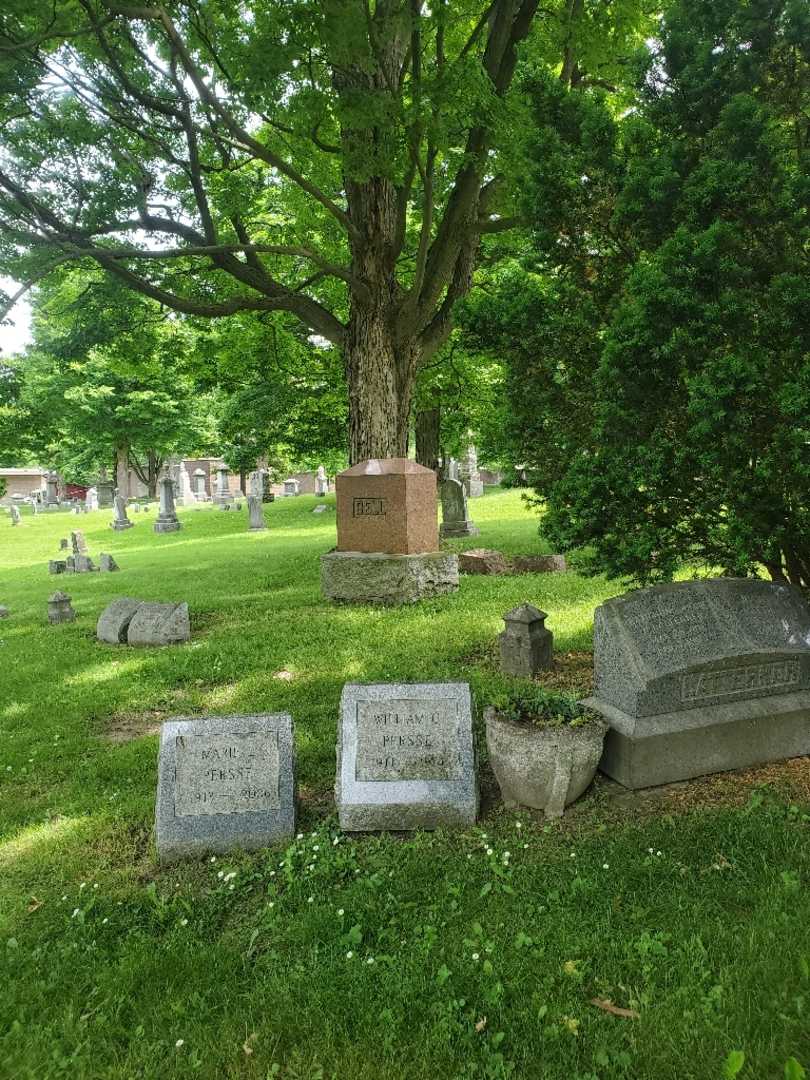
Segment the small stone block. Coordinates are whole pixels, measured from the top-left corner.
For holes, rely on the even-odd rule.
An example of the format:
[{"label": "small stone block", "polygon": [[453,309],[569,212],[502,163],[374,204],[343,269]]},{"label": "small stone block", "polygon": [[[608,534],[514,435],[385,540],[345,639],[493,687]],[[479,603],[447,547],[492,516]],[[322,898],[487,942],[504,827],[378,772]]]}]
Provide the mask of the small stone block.
[{"label": "small stone block", "polygon": [[527,603],[513,609],[504,616],[506,628],[499,636],[501,668],[505,674],[530,678],[539,672],[553,667],[553,635],[544,625],[546,613]]},{"label": "small stone block", "polygon": [[189,612],[187,603],[149,603],[145,602],[140,605],[130,621],[127,636],[128,645],[159,646],[181,643],[190,640]]},{"label": "small stone block", "polygon": [[112,555],[102,553],[99,557],[99,570],[103,572],[113,572],[121,570],[119,566]]},{"label": "small stone block", "polygon": [[0,606],[0,619],[4,618],[8,618],[10,615],[10,610],[4,606]]},{"label": "small stone block", "polygon": [[96,632],[98,640],[112,644],[126,643],[128,629],[132,618],[143,602],[137,599],[123,597],[115,600],[106,607],[98,619]]},{"label": "small stone block", "polygon": [[50,560],[48,564],[48,570],[50,574],[58,574],[65,573],[67,568],[67,564],[66,560]]},{"label": "small stone block", "polygon": [[512,557],[512,567],[515,573],[539,573],[564,572],[568,569],[564,555],[553,554],[551,555],[520,555]]},{"label": "small stone block", "polygon": [[486,549],[471,549],[459,554],[459,568],[461,572],[469,574],[488,575],[500,575],[509,573],[509,567],[505,557],[501,551]]},{"label": "small stone block", "polygon": [[442,826],[471,827],[477,819],[478,793],[472,726],[471,694],[467,683],[344,685],[337,748],[336,798],[340,827],[347,831],[432,829]]},{"label": "small stone block", "polygon": [[458,560],[456,554],[444,552],[404,555],[333,551],[321,556],[321,588],[325,598],[338,602],[393,604],[412,603],[428,597],[446,594],[458,590]]},{"label": "small stone block", "polygon": [[234,850],[252,850],[292,838],[295,833],[296,805],[296,771],[293,721],[289,714],[172,719],[163,724],[160,743],[156,817],[156,846],[160,862],[168,862],[209,852],[224,853]]},{"label": "small stone block", "polygon": [[67,538],[61,538],[59,544],[60,550],[68,550],[70,545]]}]

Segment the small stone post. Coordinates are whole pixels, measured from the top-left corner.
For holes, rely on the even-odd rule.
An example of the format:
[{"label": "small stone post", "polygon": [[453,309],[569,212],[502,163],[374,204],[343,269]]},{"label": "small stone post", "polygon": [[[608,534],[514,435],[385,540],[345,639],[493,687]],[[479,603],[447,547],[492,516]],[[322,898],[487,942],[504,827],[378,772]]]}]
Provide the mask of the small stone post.
[{"label": "small stone post", "polygon": [[524,677],[531,677],[540,671],[550,669],[553,665],[553,634],[543,625],[547,614],[527,602],[504,614],[505,630],[499,635],[501,662],[501,669],[506,674]]},{"label": "small stone post", "polygon": [[176,531],[181,528],[181,524],[176,515],[174,499],[174,484],[171,476],[167,475],[160,478],[160,502],[159,513],[153,527],[155,533],[162,533]]},{"label": "small stone post", "polygon": [[48,621],[52,624],[56,624],[75,621],[76,613],[71,605],[71,597],[60,591],[56,591],[48,600]]}]

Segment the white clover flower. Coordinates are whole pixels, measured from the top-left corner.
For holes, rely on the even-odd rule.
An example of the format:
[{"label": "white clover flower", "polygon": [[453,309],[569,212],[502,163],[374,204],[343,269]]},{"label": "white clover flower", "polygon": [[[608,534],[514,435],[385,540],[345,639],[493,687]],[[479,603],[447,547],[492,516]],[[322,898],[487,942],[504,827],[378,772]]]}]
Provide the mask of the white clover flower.
[{"label": "white clover flower", "polygon": [[525,842],[523,846],[524,850],[529,848],[529,844]]},{"label": "white clover flower", "polygon": [[234,884],[230,884],[229,887],[229,891],[234,891],[235,887]]},{"label": "white clover flower", "polygon": [[67,899],[67,894],[63,895],[61,899],[62,901],[66,901]]},{"label": "white clover flower", "polygon": [[480,957],[480,954],[476,952],[472,954],[471,959],[474,961],[478,961]]},{"label": "white clover flower", "polygon": [[210,859],[210,863],[216,863],[216,856],[212,856]]},{"label": "white clover flower", "polygon": [[345,909],[341,908],[337,910],[337,915],[341,917],[344,915],[344,910]]},{"label": "white clover flower", "polygon": [[272,877],[276,875],[276,871],[274,870],[272,871],[270,871],[269,876]]},{"label": "white clover flower", "polygon": [[184,1039],[180,1038],[176,1040],[175,1046],[177,1049],[181,1048],[184,1044]]},{"label": "white clover flower", "polygon": [[375,962],[374,957],[368,957],[366,963],[369,965],[373,965]]},{"label": "white clover flower", "polygon": [[654,855],[654,848],[650,847],[649,849],[648,847],[648,853],[652,855],[653,853]]},{"label": "white clover flower", "polygon": [[503,853],[503,859],[507,861],[510,857],[510,853],[511,852],[507,851]]},{"label": "white clover flower", "polygon": [[521,829],[522,827],[522,822],[518,822],[520,821],[516,822],[516,828]]},{"label": "white clover flower", "polygon": [[98,889],[99,887],[98,883],[94,883],[93,885],[93,889]]},{"label": "white clover flower", "polygon": [[313,851],[316,852],[320,850],[320,846],[316,844],[317,845],[313,845]]},{"label": "white clover flower", "polygon": [[187,926],[188,924],[188,918],[183,918],[180,922],[181,927],[182,926]]},{"label": "white clover flower", "polygon": [[217,878],[221,880],[222,879],[224,878],[224,871],[220,870],[217,875]]},{"label": "white clover flower", "polygon": [[269,908],[273,908],[275,905],[273,904],[275,903],[271,901],[268,905]]},{"label": "white clover flower", "polygon": [[662,853],[659,849],[657,852],[656,850],[656,856],[659,857],[663,854]]},{"label": "white clover flower", "polygon": [[81,882],[80,885],[80,891],[86,888],[86,882]]},{"label": "white clover flower", "polygon": [[332,842],[333,846],[337,846],[339,842],[339,837],[335,836]]},{"label": "white clover flower", "polygon": [[609,865],[608,863],[604,863],[602,868],[605,870],[609,869]]},{"label": "white clover flower", "polygon": [[489,857],[490,856],[493,854],[493,849],[491,848],[487,848],[486,853]]},{"label": "white clover flower", "polygon": [[106,916],[102,921],[102,925],[106,924],[110,921],[109,920]]},{"label": "white clover flower", "polygon": [[350,959],[354,956],[353,951],[349,950],[346,954],[346,959]]},{"label": "white clover flower", "polygon": [[297,840],[300,840],[304,838],[304,834],[302,833],[298,833],[296,837]]},{"label": "white clover flower", "polygon": [[570,852],[570,858],[576,858],[576,853],[577,852],[574,851]]},{"label": "white clover flower", "polygon": [[227,883],[232,880],[237,876],[236,871],[231,871],[225,875],[223,880]]},{"label": "white clover flower", "polygon": [[308,899],[308,903],[313,903],[314,901],[314,896],[309,896]]},{"label": "white clover flower", "polygon": [[78,916],[80,912],[80,911],[79,907],[75,908],[72,914],[71,918],[74,918]]}]

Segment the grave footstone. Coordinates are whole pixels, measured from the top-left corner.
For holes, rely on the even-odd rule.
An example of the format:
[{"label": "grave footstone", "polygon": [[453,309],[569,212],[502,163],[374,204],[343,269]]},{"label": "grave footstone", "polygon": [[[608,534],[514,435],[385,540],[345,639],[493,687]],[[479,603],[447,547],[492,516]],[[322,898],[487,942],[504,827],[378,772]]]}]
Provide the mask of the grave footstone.
[{"label": "grave footstone", "polygon": [[156,847],[161,863],[209,852],[224,853],[234,850],[254,850],[295,836],[296,806],[296,774],[293,721],[289,714],[171,719],[162,725],[160,746],[156,814]]},{"label": "grave footstone", "polygon": [[164,533],[176,531],[181,528],[181,524],[176,514],[174,500],[173,480],[168,476],[163,476],[160,481],[160,507],[158,516],[153,526],[153,530],[157,533]]},{"label": "grave footstone", "polygon": [[48,621],[52,624],[57,624],[75,621],[76,613],[71,604],[71,597],[63,592],[57,591],[47,600],[48,612]]},{"label": "grave footstone", "polygon": [[472,729],[471,695],[467,683],[427,683],[419,684],[347,684],[343,689],[337,749],[336,798],[341,828],[347,831],[431,829],[441,826],[470,826],[475,823],[478,806],[478,791]]},{"label": "grave footstone", "polygon": [[104,610],[98,619],[96,631],[98,640],[112,644],[122,644],[127,642],[127,635],[131,619],[144,601],[132,598],[122,597],[111,602]]},{"label": "grave footstone", "polygon": [[810,753],[810,608],[800,592],[789,585],[753,579],[725,578],[677,583],[639,590],[606,601],[595,612],[595,694],[585,704],[601,713],[610,726],[600,768],[629,788],[639,788]]},{"label": "grave footstone", "polygon": [[556,554],[550,555],[517,555],[512,558],[512,566],[515,573],[541,573],[564,572],[568,569],[565,556]]},{"label": "grave footstone", "polygon": [[493,549],[470,549],[464,552],[459,553],[459,565],[460,571],[468,574],[485,575],[501,575],[509,573],[510,568],[503,553]]},{"label": "grave footstone", "polygon": [[283,492],[285,496],[296,496],[300,494],[300,484],[298,480],[294,478],[289,478],[283,481]]},{"label": "grave footstone", "polygon": [[467,499],[463,485],[458,480],[446,479],[441,482],[439,489],[442,511],[442,524],[440,528],[440,538],[467,536],[479,534],[479,530],[469,518],[467,508]]},{"label": "grave footstone", "polygon": [[102,572],[113,572],[121,570],[119,566],[112,555],[103,553],[101,553],[99,557],[99,570]]},{"label": "grave footstone", "polygon": [[181,643],[190,640],[189,612],[187,603],[159,603],[143,602],[131,618],[127,633],[128,645],[160,646]]},{"label": "grave footstone", "polygon": [[553,665],[553,635],[544,625],[547,614],[527,602],[511,610],[504,615],[505,629],[499,636],[499,642],[502,672],[510,675],[530,678],[541,671],[550,669]]},{"label": "grave footstone", "polygon": [[50,560],[48,564],[48,570],[50,574],[56,574],[65,573],[67,568],[66,560]]},{"label": "grave footstone", "polygon": [[255,495],[249,495],[247,499],[249,514],[249,530],[265,530],[267,526],[263,513],[261,496]]}]

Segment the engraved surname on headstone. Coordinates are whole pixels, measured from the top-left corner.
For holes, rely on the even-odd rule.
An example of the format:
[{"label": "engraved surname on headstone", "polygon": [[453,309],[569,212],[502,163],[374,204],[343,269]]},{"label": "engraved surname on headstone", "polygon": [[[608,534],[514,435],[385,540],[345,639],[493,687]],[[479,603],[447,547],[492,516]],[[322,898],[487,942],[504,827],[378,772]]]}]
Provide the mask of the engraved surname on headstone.
[{"label": "engraved surname on headstone", "polygon": [[175,745],[176,761],[175,812],[176,816],[194,816],[264,812],[279,809],[279,751],[277,733],[256,731],[243,733],[201,734],[177,735]]},{"label": "engraved surname on headstone", "polygon": [[746,693],[754,690],[794,685],[799,686],[801,678],[801,668],[798,660],[783,660],[753,664],[728,669],[685,674],[682,679],[681,699],[685,702]]},{"label": "engraved surname on headstone", "polygon": [[386,516],[386,500],[382,498],[357,498],[353,499],[352,517]]},{"label": "engraved surname on headstone", "polygon": [[355,777],[357,781],[459,780],[463,777],[458,709],[455,702],[425,699],[402,699],[385,702],[360,701],[357,706],[357,751]]}]

